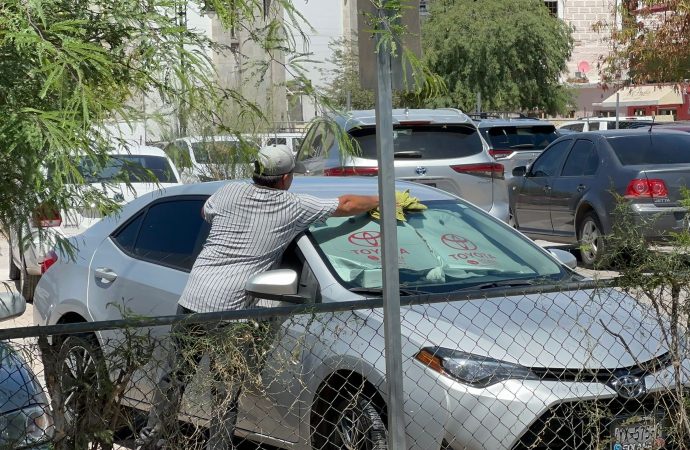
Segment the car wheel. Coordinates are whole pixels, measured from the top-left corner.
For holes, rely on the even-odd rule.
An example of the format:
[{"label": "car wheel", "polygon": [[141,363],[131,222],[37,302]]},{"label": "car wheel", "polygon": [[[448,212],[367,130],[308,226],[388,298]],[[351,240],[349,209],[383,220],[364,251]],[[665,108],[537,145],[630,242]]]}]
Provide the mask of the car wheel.
[{"label": "car wheel", "polygon": [[19,280],[21,275],[21,271],[19,267],[15,264],[14,264],[12,247],[12,243],[10,241],[9,243],[9,279],[12,280]]},{"label": "car wheel", "polygon": [[62,436],[67,447],[72,448],[86,448],[92,434],[99,430],[103,431],[108,429],[102,416],[107,390],[105,385],[108,375],[104,360],[95,335],[72,335],[65,338],[57,355],[55,381],[50,393],[54,401],[56,420],[56,425],[63,430],[57,430]]},{"label": "car wheel", "polygon": [[583,217],[578,228],[579,248],[580,258],[583,266],[592,269],[600,262],[605,250],[604,236],[601,225],[595,213],[590,212]]},{"label": "car wheel", "polygon": [[24,267],[23,270],[20,270],[20,292],[27,302],[32,302],[33,300],[35,290],[38,283],[40,279],[40,276],[28,274],[28,273]]},{"label": "car wheel", "polygon": [[329,407],[326,415],[319,428],[322,430],[315,442],[314,448],[325,450],[347,449],[358,450],[387,450],[387,431],[380,413],[372,400],[361,394],[357,395],[341,395],[337,397],[333,405]]}]

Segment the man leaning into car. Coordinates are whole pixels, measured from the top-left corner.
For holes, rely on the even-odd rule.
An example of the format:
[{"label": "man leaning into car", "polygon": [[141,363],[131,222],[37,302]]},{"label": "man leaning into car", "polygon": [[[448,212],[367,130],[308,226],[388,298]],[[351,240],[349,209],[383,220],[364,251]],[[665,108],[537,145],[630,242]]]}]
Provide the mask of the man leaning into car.
[{"label": "man leaning into car", "polygon": [[[211,225],[209,235],[190,273],[187,284],[178,303],[177,314],[202,313],[244,309],[255,306],[245,295],[245,283],[252,276],[275,267],[289,243],[314,222],[333,216],[348,216],[364,213],[378,206],[378,196],[344,195],[334,199],[323,199],[312,196],[287,192],[291,185],[294,173],[305,171],[300,163],[295,161],[292,151],[284,145],[262,147],[254,164],[253,183],[228,183],[206,201],[203,212],[204,217]],[[194,375],[195,368],[202,356],[197,349],[192,359],[181,357],[193,342],[204,338],[213,330],[229,324],[181,324],[173,329],[174,340],[169,370],[160,380],[148,421],[137,440],[137,449],[166,448],[166,438],[174,428],[185,388]],[[223,414],[213,413],[206,449],[234,449],[233,435],[237,417],[238,400],[242,384],[241,379],[237,386],[232,386],[231,400]],[[247,330],[248,322],[240,322],[231,326]],[[245,355],[246,360],[255,359],[256,355]],[[218,423],[216,416],[222,416],[222,423]]]}]

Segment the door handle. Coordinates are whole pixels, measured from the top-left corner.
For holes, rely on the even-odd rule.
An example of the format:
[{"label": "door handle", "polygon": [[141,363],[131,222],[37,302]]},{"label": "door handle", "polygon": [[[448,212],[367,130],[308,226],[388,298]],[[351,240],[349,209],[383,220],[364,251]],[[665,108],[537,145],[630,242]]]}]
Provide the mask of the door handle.
[{"label": "door handle", "polygon": [[577,186],[577,190],[578,192],[582,192],[586,189],[586,185],[582,184],[581,184]]},{"label": "door handle", "polygon": [[102,267],[100,267],[95,269],[95,277],[98,279],[102,279],[106,281],[111,282],[115,281],[117,279],[117,275],[115,272],[108,268]]}]

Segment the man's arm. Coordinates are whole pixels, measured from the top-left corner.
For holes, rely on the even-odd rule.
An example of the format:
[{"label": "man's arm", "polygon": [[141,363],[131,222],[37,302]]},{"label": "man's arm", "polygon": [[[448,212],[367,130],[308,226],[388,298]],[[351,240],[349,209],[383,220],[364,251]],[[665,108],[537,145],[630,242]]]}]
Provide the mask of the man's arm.
[{"label": "man's arm", "polygon": [[379,196],[348,195],[343,195],[338,198],[339,202],[338,208],[336,210],[332,215],[336,217],[350,216],[365,213],[379,205]]}]

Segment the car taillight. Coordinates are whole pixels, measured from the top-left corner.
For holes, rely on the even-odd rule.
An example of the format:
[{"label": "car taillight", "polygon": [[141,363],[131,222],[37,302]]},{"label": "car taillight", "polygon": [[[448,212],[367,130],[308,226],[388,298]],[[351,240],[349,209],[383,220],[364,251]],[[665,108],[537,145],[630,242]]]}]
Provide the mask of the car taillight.
[{"label": "car taillight", "polygon": [[488,153],[496,159],[499,159],[504,158],[513,153],[513,150],[501,149],[490,149]]},{"label": "car taillight", "polygon": [[653,198],[663,198],[668,197],[668,189],[663,180],[659,179],[633,179],[628,185],[626,190],[625,197],[632,198],[644,197]]},{"label": "car taillight", "polygon": [[324,170],[324,176],[378,176],[378,167],[336,167],[334,168],[329,168]]},{"label": "car taillight", "polygon": [[34,212],[32,218],[33,226],[42,228],[55,227],[60,226],[62,221],[61,216],[58,210],[50,206],[46,205],[40,205]]},{"label": "car taillight", "polygon": [[44,258],[40,263],[41,273],[43,274],[53,265],[58,261],[58,256],[56,252],[52,250],[48,252],[47,253]]},{"label": "car taillight", "polygon": [[454,165],[450,167],[456,172],[497,179],[504,179],[504,165],[497,163],[481,163],[477,164]]}]

